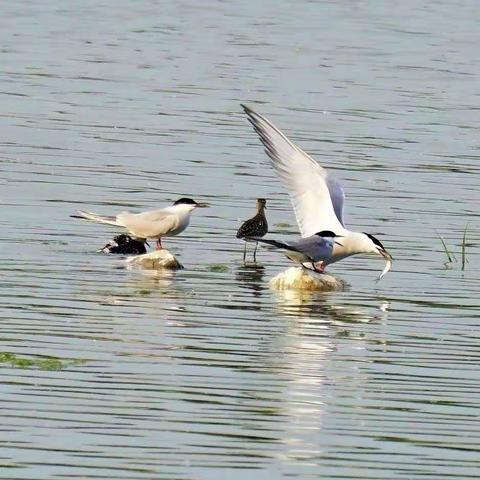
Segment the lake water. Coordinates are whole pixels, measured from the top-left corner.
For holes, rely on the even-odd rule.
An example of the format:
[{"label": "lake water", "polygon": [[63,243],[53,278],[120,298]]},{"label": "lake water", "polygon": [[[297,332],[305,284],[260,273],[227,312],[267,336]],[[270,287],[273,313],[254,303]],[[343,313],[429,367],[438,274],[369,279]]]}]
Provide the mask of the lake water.
[{"label": "lake water", "polygon": [[[472,479],[480,477],[480,312],[479,245],[480,11],[475,0],[382,2],[374,1],[137,1],[33,2],[27,0],[1,3],[0,217],[0,361],[0,478],[5,479],[321,479]],[[256,266],[242,263],[242,244],[233,237],[241,221],[253,214],[256,197],[266,197],[272,235],[296,235],[297,229],[286,192],[274,176],[258,141],[238,103],[245,102],[267,116],[339,178],[347,191],[347,226],[378,235],[395,258],[393,269],[380,283],[374,283],[384,264],[374,259],[353,257],[328,269],[351,286],[344,292],[329,294],[280,293],[269,290],[267,281],[290,265],[286,259],[261,248]],[[187,268],[176,273],[158,276],[125,269],[122,258],[94,253],[117,231],[68,217],[78,208],[109,214],[122,210],[142,211],[161,207],[184,195],[212,203],[212,208],[196,212],[186,233],[164,242]],[[443,235],[459,261],[447,266],[438,234]],[[467,266],[462,272],[460,247],[467,222]]]}]

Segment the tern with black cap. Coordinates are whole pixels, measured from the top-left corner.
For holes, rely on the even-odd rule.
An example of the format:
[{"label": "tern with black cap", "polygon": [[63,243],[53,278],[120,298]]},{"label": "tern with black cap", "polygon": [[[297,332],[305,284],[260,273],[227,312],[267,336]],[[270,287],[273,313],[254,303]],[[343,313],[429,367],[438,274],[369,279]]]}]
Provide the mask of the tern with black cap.
[{"label": "tern with black cap", "polygon": [[114,216],[99,215],[95,213],[83,211],[77,211],[77,215],[72,215],[73,218],[81,218],[100,223],[123,227],[127,230],[129,234],[137,239],[155,239],[157,250],[162,248],[161,238],[175,236],[181,233],[188,227],[192,211],[197,208],[210,206],[205,203],[199,203],[190,198],[183,197],[176,201],[171,206],[161,209],[138,213],[122,212]]},{"label": "tern with black cap", "polygon": [[343,214],[345,193],[339,182],[325,169],[321,166],[306,153],[294,144],[274,125],[267,119],[250,108],[242,105],[245,112],[264,146],[265,150],[278,177],[288,191],[293,208],[302,237],[306,238],[322,230],[330,230],[343,237],[340,244],[334,244],[331,256],[322,262],[321,268],[355,254],[375,254],[383,257],[386,261],[385,267],[379,278],[383,277],[390,269],[392,264],[392,258],[379,240],[370,234],[351,231],[345,228]]},{"label": "tern with black cap", "polygon": [[340,242],[335,239],[342,236],[340,236],[331,231],[322,231],[314,234],[314,235],[291,242],[284,242],[276,240],[253,237],[246,237],[246,239],[252,240],[266,244],[280,250],[286,257],[295,262],[301,264],[306,268],[305,264],[311,265],[312,269],[319,273],[323,273],[323,269],[317,267],[331,257],[334,245],[343,246]]}]

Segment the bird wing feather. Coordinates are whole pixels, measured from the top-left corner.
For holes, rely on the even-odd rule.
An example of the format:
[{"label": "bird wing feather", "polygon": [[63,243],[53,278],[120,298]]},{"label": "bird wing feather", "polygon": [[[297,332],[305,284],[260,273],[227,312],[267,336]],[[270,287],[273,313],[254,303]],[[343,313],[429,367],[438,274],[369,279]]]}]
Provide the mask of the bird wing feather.
[{"label": "bird wing feather", "polygon": [[263,116],[242,105],[250,121],[265,147],[266,152],[279,178],[288,191],[302,237],[310,236],[322,230],[331,230],[337,233],[344,230],[343,214],[344,194],[342,187],[330,174],[307,154],[288,139],[279,129]]},{"label": "bird wing feather", "polygon": [[88,212],[79,210],[76,215],[71,215],[72,218],[80,218],[92,221],[99,223],[107,224],[117,226],[120,224],[117,222],[117,217],[113,216],[109,216],[96,214],[92,212]]},{"label": "bird wing feather", "polygon": [[290,242],[290,246],[297,251],[302,253],[316,261],[325,260],[330,258],[332,252],[333,246],[332,241],[318,236],[314,235],[294,242]]},{"label": "bird wing feather", "polygon": [[179,223],[178,216],[164,210],[156,210],[137,214],[125,213],[117,215],[118,224],[125,227],[130,233],[139,238],[155,238],[168,235],[171,231],[176,229]]}]

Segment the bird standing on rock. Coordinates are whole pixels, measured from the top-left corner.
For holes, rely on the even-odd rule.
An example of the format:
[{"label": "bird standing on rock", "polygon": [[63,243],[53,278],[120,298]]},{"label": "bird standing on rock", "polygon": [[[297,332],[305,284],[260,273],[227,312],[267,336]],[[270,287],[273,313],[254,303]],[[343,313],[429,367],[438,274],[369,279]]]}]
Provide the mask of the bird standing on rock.
[{"label": "bird standing on rock", "polygon": [[124,227],[133,238],[145,240],[151,238],[156,239],[156,250],[162,249],[161,238],[178,235],[188,227],[190,219],[190,215],[193,210],[200,207],[208,207],[209,205],[205,203],[198,203],[192,199],[183,197],[178,200],[168,207],[161,209],[134,214],[135,213],[124,212],[120,213],[115,216],[109,216],[99,215],[91,212],[77,211],[77,215],[72,215],[73,218],[81,218],[100,223]]},{"label": "bird standing on rock", "polygon": [[275,125],[266,118],[243,104],[244,111],[264,146],[275,172],[280,180],[288,191],[293,208],[302,237],[308,237],[323,230],[333,231],[342,236],[341,244],[334,244],[331,256],[322,263],[322,268],[352,255],[361,254],[373,254],[383,257],[387,263],[379,278],[383,277],[390,269],[392,264],[392,257],[378,239],[369,233],[349,231],[345,226],[343,210],[345,194],[340,184],[326,169],[321,166],[306,153],[287,138]]},{"label": "bird standing on rock", "polygon": [[286,242],[270,239],[263,239],[252,237],[246,239],[264,243],[280,250],[286,257],[295,262],[300,264],[306,269],[305,263],[311,265],[311,269],[318,273],[324,273],[324,268],[323,263],[329,260],[335,245],[343,246],[335,238],[342,237],[329,230],[324,230],[306,238],[302,238],[292,242]]},{"label": "bird standing on rock", "polygon": [[[258,239],[266,235],[268,231],[268,223],[265,215],[266,203],[266,199],[262,198],[257,198],[257,214],[244,222],[237,231],[236,237],[239,239],[246,239],[246,237],[256,237],[254,241],[256,242],[253,257],[256,263],[256,253],[258,245]],[[243,258],[245,263],[246,253],[247,244],[245,243]]]}]

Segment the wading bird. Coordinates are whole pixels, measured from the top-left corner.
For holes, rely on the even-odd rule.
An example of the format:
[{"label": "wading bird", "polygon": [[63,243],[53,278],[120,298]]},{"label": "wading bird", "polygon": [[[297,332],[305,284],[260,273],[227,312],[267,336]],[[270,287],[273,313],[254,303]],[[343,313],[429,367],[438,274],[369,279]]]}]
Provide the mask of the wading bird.
[{"label": "wading bird", "polygon": [[[266,200],[262,198],[257,198],[257,214],[244,222],[237,231],[236,237],[239,239],[245,239],[245,237],[253,237],[260,238],[266,235],[268,231],[268,223],[265,214],[266,204]],[[256,253],[258,245],[258,240],[255,240],[256,242],[253,256],[255,262],[256,260]],[[246,254],[247,242],[245,242],[243,257],[244,262],[246,260]]]}]

